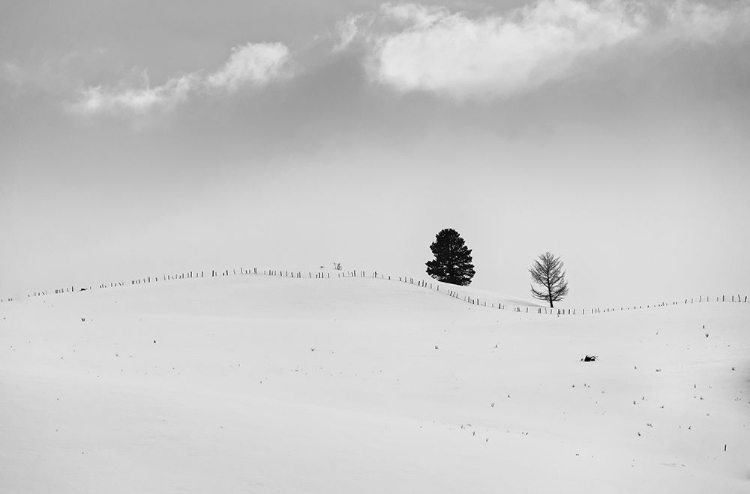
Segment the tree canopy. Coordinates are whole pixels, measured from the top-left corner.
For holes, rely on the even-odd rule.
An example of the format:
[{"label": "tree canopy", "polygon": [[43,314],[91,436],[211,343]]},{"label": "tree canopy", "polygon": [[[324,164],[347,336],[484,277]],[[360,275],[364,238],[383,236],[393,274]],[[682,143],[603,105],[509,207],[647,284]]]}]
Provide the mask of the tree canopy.
[{"label": "tree canopy", "polygon": [[436,236],[436,240],[429,246],[435,258],[426,263],[428,275],[440,281],[462,286],[466,286],[470,284],[475,272],[471,254],[472,250],[467,247],[464,240],[455,229],[443,229]]}]

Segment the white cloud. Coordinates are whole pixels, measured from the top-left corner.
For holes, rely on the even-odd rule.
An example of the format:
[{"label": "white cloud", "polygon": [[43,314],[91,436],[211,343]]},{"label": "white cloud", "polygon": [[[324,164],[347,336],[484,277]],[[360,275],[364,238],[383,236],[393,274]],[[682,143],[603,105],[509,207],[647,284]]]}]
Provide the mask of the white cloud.
[{"label": "white cloud", "polygon": [[492,16],[474,19],[442,9],[413,6],[384,6],[382,10],[403,25],[401,31],[374,37],[373,70],[375,79],[402,91],[423,90],[463,98],[472,96],[507,95],[535,88],[549,81],[563,77],[574,62],[582,56],[635,36],[642,30],[643,20],[639,14],[626,11],[620,4],[610,2],[592,5],[576,0],[547,0],[511,13],[508,17]]},{"label": "white cloud", "polygon": [[750,26],[750,7],[747,3],[743,6],[741,2],[730,8],[722,10],[712,6],[687,2],[679,0],[666,7],[666,14],[667,20],[665,34],[674,39],[685,39],[709,43],[716,43],[737,24],[741,25]]},{"label": "white cloud", "polygon": [[250,83],[262,86],[272,80],[280,77],[284,68],[288,63],[290,58],[289,50],[283,43],[273,43],[255,44],[250,43],[233,48],[231,56],[222,69],[210,74],[205,81],[211,87],[225,89],[229,91],[235,91],[242,85]]},{"label": "white cloud", "polygon": [[365,44],[369,53],[367,67],[372,79],[402,92],[424,91],[459,99],[482,97],[503,97],[535,89],[546,83],[568,77],[582,59],[628,41],[656,35],[655,40],[685,40],[709,42],[719,39],[740,21],[746,29],[750,24],[750,9],[746,0],[738,6],[721,9],[682,0],[665,4],[656,4],[625,0],[604,0],[593,2],[582,0],[542,0],[534,4],[510,11],[504,15],[492,14],[476,17],[439,7],[410,4],[383,4],[368,27],[359,22],[363,16],[347,19],[339,30],[342,47],[350,45],[355,38]]},{"label": "white cloud", "polygon": [[[460,100],[471,98],[500,98],[534,90],[545,84],[571,77],[585,61],[634,40],[641,46],[662,48],[669,43],[718,43],[733,37],[744,40],[750,36],[750,0],[711,6],[688,0],[672,0],[662,3],[651,0],[540,0],[535,3],[506,12],[475,15],[414,3],[384,3],[375,11],[350,16],[337,24],[334,52],[346,50],[354,45],[365,53],[365,66],[372,80],[401,92],[423,91]],[[111,85],[84,86],[68,109],[79,114],[99,114],[144,115],[157,111],[167,111],[196,96],[212,97],[235,92],[244,87],[260,87],[292,75],[294,68],[290,49],[282,43],[248,43],[234,47],[225,63],[214,71],[200,70],[171,78],[161,85],[151,86],[145,71]],[[0,65],[0,84],[16,92],[27,86],[36,85],[61,94],[82,86],[77,76],[82,71],[72,65],[91,65],[74,51],[55,64],[43,64],[33,70],[10,62]]]},{"label": "white cloud", "polygon": [[130,113],[142,115],[157,109],[170,110],[177,104],[187,99],[189,93],[195,89],[199,82],[198,76],[188,75],[171,79],[161,86],[151,87],[146,72],[141,72],[141,83],[133,87],[123,83],[115,87],[110,88],[99,86],[88,87],[82,90],[80,100],[71,106],[72,110],[86,114],[108,113],[117,114]]},{"label": "white cloud", "polygon": [[105,113],[119,115],[145,115],[157,110],[168,111],[186,100],[192,95],[202,93],[214,93],[218,90],[233,92],[246,85],[261,86],[284,76],[284,70],[289,64],[290,56],[288,48],[281,43],[263,44],[248,44],[234,47],[229,59],[221,69],[208,74],[199,71],[170,79],[162,85],[152,87],[146,71],[139,71],[135,81],[124,81],[112,86],[89,86],[81,89],[79,100],[69,106],[70,110],[76,113],[92,115]]},{"label": "white cloud", "polygon": [[338,40],[333,49],[335,53],[346,49],[355,41],[363,30],[369,29],[376,16],[371,13],[369,14],[361,14],[349,16],[344,20],[337,23],[336,28]]},{"label": "white cloud", "polygon": [[396,4],[386,3],[381,6],[381,13],[385,16],[403,24],[407,24],[417,28],[426,28],[438,22],[442,19],[450,15],[448,10],[442,7],[428,6],[408,3],[404,4]]}]

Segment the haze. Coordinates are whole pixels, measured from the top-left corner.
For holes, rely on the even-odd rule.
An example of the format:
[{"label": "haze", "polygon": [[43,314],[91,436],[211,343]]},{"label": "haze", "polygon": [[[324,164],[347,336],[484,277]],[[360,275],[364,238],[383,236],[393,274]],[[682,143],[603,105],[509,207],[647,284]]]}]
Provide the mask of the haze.
[{"label": "haze", "polygon": [[344,267],[423,277],[434,235],[442,228],[455,228],[472,248],[477,273],[472,286],[513,296],[530,297],[528,268],[539,253],[550,250],[564,260],[571,287],[567,307],[618,306],[746,292],[750,169],[746,163],[750,148],[750,2],[645,2],[554,0],[539,3],[460,1],[415,4],[360,1],[289,2],[125,2],[80,0],[64,2],[3,2],[0,34],[0,298],[64,286],[84,286],[150,275],[237,266],[303,270],[340,261]]}]

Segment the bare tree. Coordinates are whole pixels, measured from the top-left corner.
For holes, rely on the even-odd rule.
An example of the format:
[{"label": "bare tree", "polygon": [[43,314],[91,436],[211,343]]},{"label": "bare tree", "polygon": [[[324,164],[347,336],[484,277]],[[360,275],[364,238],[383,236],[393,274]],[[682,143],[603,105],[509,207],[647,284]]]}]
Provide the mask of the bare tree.
[{"label": "bare tree", "polygon": [[553,303],[562,300],[568,293],[568,286],[563,269],[563,263],[560,259],[549,252],[540,255],[529,270],[533,282],[541,286],[540,290],[535,289],[532,284],[531,291],[534,298],[540,300],[549,301],[551,309],[554,307]]}]

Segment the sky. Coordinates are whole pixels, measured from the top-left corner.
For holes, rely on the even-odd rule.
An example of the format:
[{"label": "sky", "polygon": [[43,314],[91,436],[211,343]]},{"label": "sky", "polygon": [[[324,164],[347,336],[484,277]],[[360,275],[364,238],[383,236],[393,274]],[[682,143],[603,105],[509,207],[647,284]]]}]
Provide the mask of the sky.
[{"label": "sky", "polygon": [[472,286],[518,297],[530,297],[528,269],[538,254],[550,250],[564,261],[570,288],[565,307],[644,305],[707,295],[747,294],[750,197],[750,0],[713,2],[620,0],[460,1],[409,3],[346,0],[300,1],[6,1],[0,2],[0,299],[71,285],[82,286],[193,270],[243,267],[308,270],[340,261],[344,268],[426,277],[424,263],[432,258],[428,247],[442,228],[456,228],[473,252],[476,275]]}]

